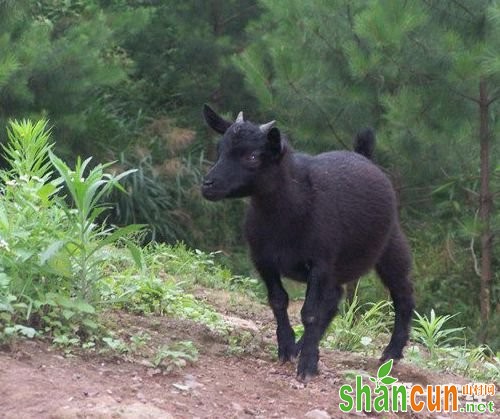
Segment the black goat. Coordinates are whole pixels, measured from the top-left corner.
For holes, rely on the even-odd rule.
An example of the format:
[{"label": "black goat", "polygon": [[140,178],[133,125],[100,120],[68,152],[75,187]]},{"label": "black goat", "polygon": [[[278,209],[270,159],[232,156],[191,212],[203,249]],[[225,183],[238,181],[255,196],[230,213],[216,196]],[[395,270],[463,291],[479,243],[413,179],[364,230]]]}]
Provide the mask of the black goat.
[{"label": "black goat", "polygon": [[[390,293],[395,307],[395,324],[390,342],[383,352],[381,360],[400,359],[408,338],[414,300],[410,277],[411,257],[408,244],[400,228],[397,214],[395,193],[389,180],[379,168],[369,160],[373,151],[375,136],[370,129],[358,134],[355,141],[355,152],[335,151],[312,156],[294,152],[286,139],[274,125],[274,121],[263,125],[257,125],[244,120],[241,112],[234,123],[221,118],[205,104],[204,116],[208,125],[223,136],[218,145],[218,160],[204,179],[202,193],[205,198],[214,201],[225,198],[251,196],[250,205],[246,216],[245,231],[254,264],[267,287],[269,302],[277,322],[278,355],[281,361],[288,361],[300,354],[298,365],[298,377],[304,380],[317,373],[319,341],[336,312],[342,293],[342,284],[355,280],[374,267]],[[287,315],[288,296],[281,282],[281,275],[307,283],[306,298],[300,314],[305,328],[303,337],[297,343]]]}]

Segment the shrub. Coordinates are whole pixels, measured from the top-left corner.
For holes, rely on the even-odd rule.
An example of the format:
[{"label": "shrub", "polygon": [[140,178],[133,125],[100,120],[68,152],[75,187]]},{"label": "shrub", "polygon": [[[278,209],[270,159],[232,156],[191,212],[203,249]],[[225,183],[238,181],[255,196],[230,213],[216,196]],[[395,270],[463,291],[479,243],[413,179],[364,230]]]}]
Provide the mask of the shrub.
[{"label": "shrub", "polygon": [[[3,147],[5,159],[10,167],[0,172],[3,183],[0,187],[0,320],[0,340],[7,340],[18,335],[35,336],[35,331],[51,336],[61,342],[82,342],[92,338],[98,328],[95,305],[98,301],[96,281],[99,277],[99,266],[103,261],[98,251],[139,227],[133,226],[122,230],[100,225],[97,220],[106,207],[102,205],[102,200],[110,189],[118,187],[118,181],[129,173],[116,176],[104,173],[105,165],[98,165],[90,170],[86,170],[89,159],[83,162],[78,161],[74,171],[51,152],[50,132],[47,128],[47,122],[12,121],[8,130],[8,142]],[[69,191],[74,208],[58,195],[64,186]]]}]

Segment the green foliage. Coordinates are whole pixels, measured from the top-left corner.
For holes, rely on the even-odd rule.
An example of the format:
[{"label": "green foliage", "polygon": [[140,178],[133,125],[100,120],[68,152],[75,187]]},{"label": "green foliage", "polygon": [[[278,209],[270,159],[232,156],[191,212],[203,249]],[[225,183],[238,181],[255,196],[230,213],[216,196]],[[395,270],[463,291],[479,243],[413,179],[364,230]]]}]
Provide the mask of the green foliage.
[{"label": "green foliage", "polygon": [[9,141],[6,145],[2,145],[6,161],[10,165],[12,173],[18,176],[37,177],[44,180],[51,174],[50,164],[47,160],[48,153],[53,146],[49,141],[50,132],[47,128],[47,121],[41,120],[34,124],[30,121],[22,120],[24,121],[12,123],[8,130],[8,137]]},{"label": "green foliage", "polygon": [[477,381],[490,381],[497,382],[500,378],[500,361],[499,354],[494,355],[491,351],[489,347],[483,345],[476,347],[470,347],[463,342],[458,346],[441,347],[435,348],[433,357],[428,357],[426,352],[420,347],[415,344],[406,349],[405,356],[407,360],[419,366],[444,371],[461,374]]},{"label": "green foliage", "polygon": [[156,368],[161,367],[167,372],[169,373],[184,367],[189,363],[195,363],[198,359],[198,351],[195,345],[190,341],[180,341],[171,345],[159,347],[153,360],[153,364]]},{"label": "green foliage", "polygon": [[87,169],[91,157],[82,162],[78,157],[74,171],[69,168],[62,160],[49,151],[50,161],[61,177],[75,205],[75,211],[67,210],[66,215],[69,222],[74,230],[75,238],[65,243],[71,261],[77,271],[78,282],[77,287],[80,295],[87,301],[95,299],[91,292],[95,289],[95,283],[99,278],[99,274],[94,273],[96,265],[102,264],[104,258],[97,253],[104,247],[141,228],[138,224],[122,228],[115,228],[99,226],[98,219],[108,207],[101,202],[113,187],[123,190],[118,182],[134,171],[132,169],[115,176],[104,172],[105,168],[109,167],[112,163],[104,165],[99,164],[91,169]]},{"label": "green foliage", "polygon": [[139,269],[123,251],[117,250],[106,254],[107,261],[103,271],[105,275],[100,282],[99,291],[105,303],[138,314],[153,314],[192,320],[205,325],[214,331],[226,334],[229,330],[220,314],[207,304],[192,295],[200,285],[211,288],[245,293],[250,296],[260,295],[260,290],[255,279],[248,278],[244,281],[241,277],[232,275],[230,271],[216,263],[213,254],[206,254],[198,250],[191,250],[181,244],[174,246],[162,244],[150,244],[141,251],[144,269]]},{"label": "green foliage", "polygon": [[[182,230],[173,215],[175,201],[166,183],[162,182],[156,174],[150,156],[146,156],[138,162],[136,171],[124,181],[123,185],[124,189],[128,191],[127,195],[121,194],[114,198],[116,204],[115,219],[117,223],[125,225],[132,223],[145,223],[149,226],[151,234],[150,239],[154,241],[159,240],[174,241],[182,235]],[[126,166],[132,166],[126,161],[119,162]]]},{"label": "green foliage", "polygon": [[[34,2],[2,2],[2,14],[4,21],[0,26],[0,47],[2,54],[0,61],[0,124],[4,125],[7,119],[13,117],[50,117],[55,123],[55,131],[60,141],[59,148],[67,155],[74,155],[84,151],[94,151],[98,148],[91,144],[99,138],[88,138],[87,134],[92,132],[97,113],[103,120],[105,112],[96,112],[96,103],[104,105],[102,101],[97,100],[106,90],[114,88],[125,82],[132,66],[118,46],[124,24],[131,34],[144,25],[147,19],[140,7],[135,10],[134,19],[130,19],[126,11],[115,11],[104,12],[95,1],[66,1],[45,0]],[[119,131],[124,138],[127,133],[115,124],[113,132],[110,125],[105,134]]]},{"label": "green foliage", "polygon": [[392,316],[388,310],[391,305],[388,301],[380,301],[376,303],[367,303],[363,305],[359,304],[356,293],[353,299],[350,303],[344,304],[341,308],[339,316],[335,318],[326,333],[325,346],[343,350],[358,350],[362,349],[368,351],[380,347],[380,339],[376,338],[383,333],[387,333],[391,324]]},{"label": "green foliage", "polygon": [[[100,201],[107,189],[116,185],[119,179],[125,175],[115,177],[104,173],[101,165],[84,173],[85,164],[77,164],[76,173],[71,172],[62,160],[51,152],[50,134],[46,129],[47,123],[43,121],[34,124],[29,121],[18,122],[12,121],[9,128],[9,143],[4,146],[6,160],[12,168],[0,172],[0,176],[4,182],[0,207],[0,262],[1,272],[0,301],[1,339],[7,341],[20,334],[33,336],[32,330],[52,337],[56,343],[65,345],[86,344],[98,333],[96,284],[99,268],[104,259],[97,254],[106,245],[114,243],[126,233],[137,229],[136,225],[113,231],[107,227],[98,226],[97,216],[102,213],[103,207]],[[76,210],[71,209],[64,200],[58,198],[57,193],[63,184],[67,187],[76,203]],[[60,172],[61,177],[55,177],[56,170]]]},{"label": "green foliage", "polygon": [[243,88],[242,77],[235,69],[228,57],[244,45],[246,34],[243,29],[249,20],[258,15],[259,11],[255,0],[231,0],[221,3],[217,0],[189,0],[181,3],[159,3],[149,8],[152,16],[146,28],[125,41],[125,47],[137,66],[137,76],[142,82],[144,104],[156,110],[167,109],[171,116],[179,116],[191,126],[199,126],[202,122],[199,116],[200,105],[211,98],[230,106],[251,101]]},{"label": "green foliage", "polygon": [[421,315],[417,312],[415,312],[416,317],[415,322],[416,324],[413,329],[415,339],[423,344],[431,353],[432,356],[436,348],[449,346],[450,343],[461,338],[452,335],[457,333],[463,331],[464,327],[456,328],[446,328],[445,325],[449,320],[459,314],[451,315],[436,316],[434,310],[431,310],[430,317],[426,315]]}]

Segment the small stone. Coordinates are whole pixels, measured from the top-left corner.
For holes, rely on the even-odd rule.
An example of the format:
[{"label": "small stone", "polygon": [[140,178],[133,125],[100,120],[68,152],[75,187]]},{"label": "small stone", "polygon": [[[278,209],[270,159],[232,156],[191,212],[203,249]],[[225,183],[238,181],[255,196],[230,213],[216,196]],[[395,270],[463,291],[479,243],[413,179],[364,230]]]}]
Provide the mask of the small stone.
[{"label": "small stone", "polygon": [[177,389],[183,391],[187,391],[191,388],[189,386],[178,383],[173,383],[172,386],[173,386]]},{"label": "small stone", "polygon": [[247,408],[244,408],[244,413],[248,414],[246,415],[256,416],[256,412],[251,409]]},{"label": "small stone", "polygon": [[231,326],[236,329],[242,329],[249,330],[254,332],[258,332],[259,330],[256,324],[252,321],[247,319],[243,319],[236,317],[232,316],[222,315],[224,321]]},{"label": "small stone", "polygon": [[242,406],[239,404],[235,402],[232,402],[231,405],[233,409],[234,410],[238,412],[242,412],[244,410]]},{"label": "small stone", "polygon": [[331,419],[331,417],[326,411],[318,409],[315,409],[310,411],[305,414],[305,417],[309,419]]},{"label": "small stone", "polygon": [[151,377],[162,374],[162,370],[158,368],[152,369],[151,368],[147,370],[147,374],[150,378]]}]

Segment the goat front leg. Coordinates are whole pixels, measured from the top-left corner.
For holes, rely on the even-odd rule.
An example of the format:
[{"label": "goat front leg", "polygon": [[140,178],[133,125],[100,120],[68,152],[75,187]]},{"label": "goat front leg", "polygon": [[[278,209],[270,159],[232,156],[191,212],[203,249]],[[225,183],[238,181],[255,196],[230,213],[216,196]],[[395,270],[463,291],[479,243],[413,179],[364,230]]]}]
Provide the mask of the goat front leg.
[{"label": "goat front leg", "polygon": [[257,268],[267,288],[268,294],[268,300],[273,312],[277,324],[278,358],[282,362],[292,361],[297,355],[298,351],[295,342],[295,335],[290,323],[287,311],[289,299],[287,293],[282,284],[279,272],[276,268],[268,265],[259,265]]},{"label": "goat front leg", "polygon": [[297,346],[301,346],[301,351],[298,365],[297,374],[299,379],[306,381],[318,373],[319,349],[319,343],[324,333],[330,322],[337,312],[338,304],[342,294],[342,289],[328,273],[328,271],[319,267],[312,267],[308,283],[306,297],[301,313],[302,321],[304,325],[304,334]]}]

